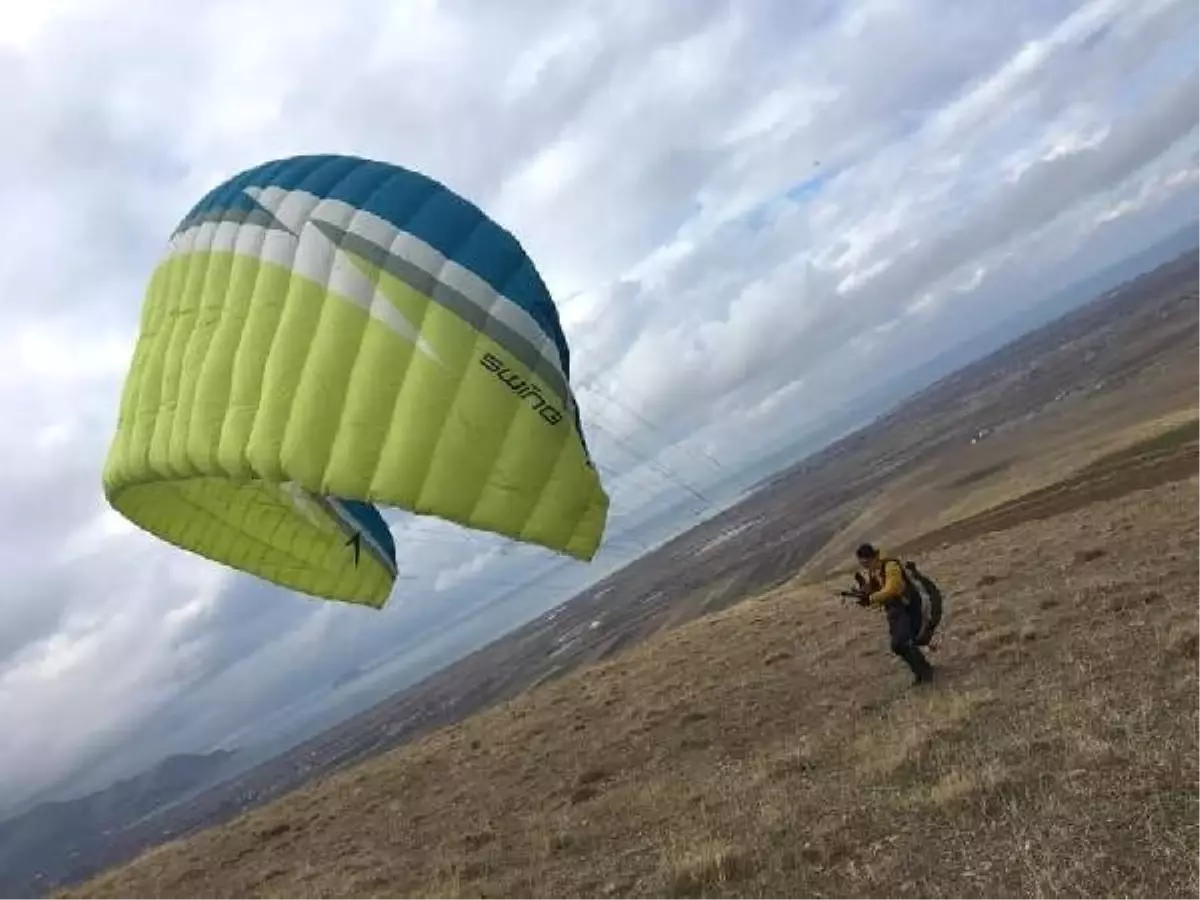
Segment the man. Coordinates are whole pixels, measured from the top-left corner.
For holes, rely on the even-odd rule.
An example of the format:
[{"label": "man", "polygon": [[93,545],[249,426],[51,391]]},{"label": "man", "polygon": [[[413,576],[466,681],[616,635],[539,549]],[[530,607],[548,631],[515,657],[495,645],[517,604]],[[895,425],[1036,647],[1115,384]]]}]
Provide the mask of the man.
[{"label": "man", "polygon": [[916,643],[921,627],[921,605],[919,595],[909,583],[898,560],[883,557],[877,549],[865,542],[856,549],[856,557],[862,570],[861,576],[855,576],[864,592],[860,603],[865,606],[883,607],[887,617],[892,651],[906,662],[914,674],[914,684],[923,684],[932,681],[933,669]]}]

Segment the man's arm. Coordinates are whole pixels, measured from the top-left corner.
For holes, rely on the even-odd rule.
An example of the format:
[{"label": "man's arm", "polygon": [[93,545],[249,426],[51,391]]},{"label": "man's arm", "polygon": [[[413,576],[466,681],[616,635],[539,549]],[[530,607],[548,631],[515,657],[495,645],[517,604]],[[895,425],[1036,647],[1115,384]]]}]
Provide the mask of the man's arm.
[{"label": "man's arm", "polygon": [[882,605],[891,600],[901,597],[904,591],[904,579],[899,563],[892,561],[887,561],[884,567],[885,580],[881,589],[870,595],[869,600],[874,605]]}]

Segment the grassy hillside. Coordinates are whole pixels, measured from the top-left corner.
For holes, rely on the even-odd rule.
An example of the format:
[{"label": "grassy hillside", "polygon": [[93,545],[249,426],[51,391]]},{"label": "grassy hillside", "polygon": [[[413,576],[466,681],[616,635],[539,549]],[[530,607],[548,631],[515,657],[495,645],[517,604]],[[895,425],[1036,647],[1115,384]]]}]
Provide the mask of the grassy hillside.
[{"label": "grassy hillside", "polygon": [[[799,895],[916,896],[1095,895],[1194,896],[1197,892],[1197,477],[1083,504],[1039,500],[989,534],[945,532],[924,559],[950,593],[935,687],[912,692],[902,665],[888,653],[882,617],[836,601],[826,585],[792,584],[671,630],[629,651],[287,796],[228,825],[151,851],[130,865],[77,888],[76,896],[392,896]],[[1186,451],[1195,473],[1194,427]]]}]

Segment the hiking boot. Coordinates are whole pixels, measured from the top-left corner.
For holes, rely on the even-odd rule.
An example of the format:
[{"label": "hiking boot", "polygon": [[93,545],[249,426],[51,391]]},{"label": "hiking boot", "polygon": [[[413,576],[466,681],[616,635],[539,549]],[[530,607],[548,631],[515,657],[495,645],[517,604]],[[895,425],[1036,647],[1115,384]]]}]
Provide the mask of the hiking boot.
[{"label": "hiking boot", "polygon": [[934,668],[928,665],[915,674],[913,682],[913,686],[919,686],[933,683],[934,679]]},{"label": "hiking boot", "polygon": [[918,648],[912,645],[901,648],[899,653],[914,674],[914,684],[927,682],[932,680],[932,666]]}]

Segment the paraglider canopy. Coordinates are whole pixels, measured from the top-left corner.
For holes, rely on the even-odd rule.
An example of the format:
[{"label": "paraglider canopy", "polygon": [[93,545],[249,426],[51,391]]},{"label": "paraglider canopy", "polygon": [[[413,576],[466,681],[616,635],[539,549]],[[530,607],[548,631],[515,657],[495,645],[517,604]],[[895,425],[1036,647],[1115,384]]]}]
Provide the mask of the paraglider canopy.
[{"label": "paraglider canopy", "polygon": [[514,237],[465,199],[423,174],[358,157],[322,155],[273,160],[234,176],[201,199],[177,226],[146,290],[140,328],[103,477],[105,495],[114,508],[142,528],[184,549],[315,596],[383,606],[397,577],[394,540],[375,503],[427,514],[590,561],[604,533],[609,501],[589,456],[570,383],[569,351],[555,306],[533,263]]}]

